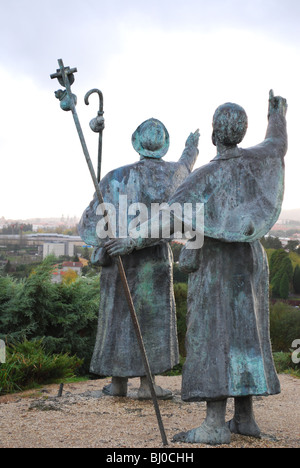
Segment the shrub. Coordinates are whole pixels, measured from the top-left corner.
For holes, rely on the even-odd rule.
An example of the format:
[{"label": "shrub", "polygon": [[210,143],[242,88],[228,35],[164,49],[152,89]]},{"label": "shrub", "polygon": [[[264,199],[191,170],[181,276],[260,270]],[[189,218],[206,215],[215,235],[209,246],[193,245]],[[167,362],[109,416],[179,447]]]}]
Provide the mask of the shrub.
[{"label": "shrub", "polygon": [[293,277],[293,268],[292,263],[287,252],[283,249],[279,249],[274,251],[270,258],[270,284],[272,292],[272,297],[278,297],[284,299],[288,298],[289,291],[289,287]]},{"label": "shrub", "polygon": [[290,283],[288,276],[286,273],[284,273],[280,281],[279,290],[280,297],[283,299],[287,299],[289,295]]},{"label": "shrub", "polygon": [[300,364],[297,364],[293,363],[292,358],[291,352],[287,353],[279,352],[277,352],[273,354],[275,366],[278,373],[290,373],[291,371],[300,377]]},{"label": "shrub", "polygon": [[276,302],[275,305],[270,306],[270,331],[272,346],[274,352],[289,352],[292,344],[295,339],[300,339],[300,311],[284,303],[280,302]]},{"label": "shrub", "polygon": [[83,362],[75,356],[72,357],[67,354],[50,354],[46,353],[43,344],[43,340],[39,340],[29,341],[25,340],[24,342],[14,345],[8,346],[6,350],[6,363],[0,365],[0,394],[9,393],[24,390],[40,384],[46,384],[69,378],[74,376],[76,371]]},{"label": "shrub", "polygon": [[300,294],[300,266],[298,265],[296,265],[294,272],[293,279],[293,283],[294,291],[296,294]]},{"label": "shrub", "polygon": [[179,265],[179,264],[174,263],[173,266],[173,277],[174,285],[177,283],[188,283],[188,274],[180,270]]},{"label": "shrub", "polygon": [[45,338],[43,342],[47,353],[64,353],[75,354],[84,360],[80,372],[88,373],[90,361],[94,346],[97,323],[100,293],[98,277],[88,279],[83,277],[69,284],[55,284],[51,283],[52,263],[51,259],[47,259],[27,278],[19,281],[9,277],[0,277],[0,339],[4,339],[8,344],[22,341],[25,339],[29,340]]}]

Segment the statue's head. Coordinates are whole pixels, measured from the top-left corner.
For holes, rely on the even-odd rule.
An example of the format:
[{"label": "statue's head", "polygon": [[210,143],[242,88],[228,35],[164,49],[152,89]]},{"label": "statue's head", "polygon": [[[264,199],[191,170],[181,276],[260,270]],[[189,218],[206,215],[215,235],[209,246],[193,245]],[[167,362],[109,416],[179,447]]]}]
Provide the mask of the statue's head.
[{"label": "statue's head", "polygon": [[225,103],[217,108],[213,117],[213,128],[212,141],[216,147],[219,143],[225,146],[235,146],[242,141],[246,133],[248,126],[248,119],[245,110],[239,105],[232,103]]},{"label": "statue's head", "polygon": [[144,157],[160,159],[166,154],[169,148],[169,135],[167,130],[163,124],[157,119],[151,118],[140,125],[137,129],[132,136],[132,143],[134,148],[140,155]]}]

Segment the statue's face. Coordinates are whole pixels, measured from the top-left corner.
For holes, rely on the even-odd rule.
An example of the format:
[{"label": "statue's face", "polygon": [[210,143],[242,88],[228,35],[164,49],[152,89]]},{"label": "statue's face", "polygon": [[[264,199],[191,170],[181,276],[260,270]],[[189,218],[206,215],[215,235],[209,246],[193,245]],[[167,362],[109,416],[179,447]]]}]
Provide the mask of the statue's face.
[{"label": "statue's face", "polygon": [[214,145],[222,144],[226,146],[235,146],[242,141],[246,133],[248,126],[248,121],[246,113],[242,107],[236,104],[227,103],[217,108],[214,115],[213,120],[213,131],[212,140]]}]

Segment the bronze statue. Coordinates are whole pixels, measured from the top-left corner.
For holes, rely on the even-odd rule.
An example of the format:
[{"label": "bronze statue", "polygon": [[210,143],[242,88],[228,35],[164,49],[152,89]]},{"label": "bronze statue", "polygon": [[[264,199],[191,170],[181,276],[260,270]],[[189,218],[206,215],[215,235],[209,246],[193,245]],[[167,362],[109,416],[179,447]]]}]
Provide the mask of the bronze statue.
[{"label": "bronze statue", "polygon": [[[109,395],[125,396],[127,392],[127,382],[129,377],[141,377],[141,384],[138,394],[139,399],[147,399],[151,397],[143,363],[126,303],[121,292],[121,285],[117,266],[114,260],[105,253],[104,245],[107,240],[105,232],[100,238],[98,228],[104,218],[98,214],[99,202],[96,196],[83,215],[79,227],[80,236],[88,244],[96,247],[92,260],[102,266],[100,283],[101,297],[97,338],[91,364],[91,372],[103,376],[112,376],[112,383],[102,390]],[[133,146],[140,156],[140,161],[133,164],[121,167],[112,171],[101,180],[100,187],[105,203],[113,207],[117,214],[115,227],[118,234],[125,229],[127,236],[129,218],[122,222],[128,206],[139,204],[149,207],[154,203],[168,202],[176,189],[190,173],[198,156],[199,132],[189,135],[182,155],[178,162],[166,162],[161,159],[167,153],[169,146],[169,135],[164,125],[156,119],[149,119],[138,127],[132,137]],[[131,255],[124,257],[123,263],[138,318],[150,365],[153,375],[161,374],[175,366],[179,362],[176,322],[176,316],[172,274],[172,254],[168,240],[162,241],[158,240],[154,245],[142,251],[134,251]],[[172,397],[172,393],[155,385],[155,390],[158,398],[165,399]]]},{"label": "bronze statue", "polygon": [[[186,345],[187,355],[182,378],[182,400],[187,401],[207,401],[207,417],[200,427],[176,435],[173,440],[191,443],[224,444],[230,442],[232,432],[259,438],[260,432],[253,415],[252,396],[279,394],[280,386],[273,361],[269,333],[268,265],[266,255],[259,241],[274,225],[280,214],[284,190],[284,159],[287,149],[286,119],[287,103],[282,97],[275,97],[271,90],[269,101],[269,122],[265,140],[259,145],[246,149],[238,148],[247,130],[247,116],[244,110],[236,104],[226,103],[216,110],[213,120],[213,142],[217,149],[217,155],[212,162],[196,170],[187,178],[170,199],[169,205],[200,202],[204,204],[204,230],[205,240],[203,248],[197,251],[192,251],[185,248],[181,257],[182,268],[189,272],[189,285]],[[109,240],[105,247],[110,256],[121,255],[150,246],[154,241],[147,237],[151,220],[142,225],[139,238]],[[229,423],[225,422],[226,402],[229,397],[235,398],[235,416]]]}]

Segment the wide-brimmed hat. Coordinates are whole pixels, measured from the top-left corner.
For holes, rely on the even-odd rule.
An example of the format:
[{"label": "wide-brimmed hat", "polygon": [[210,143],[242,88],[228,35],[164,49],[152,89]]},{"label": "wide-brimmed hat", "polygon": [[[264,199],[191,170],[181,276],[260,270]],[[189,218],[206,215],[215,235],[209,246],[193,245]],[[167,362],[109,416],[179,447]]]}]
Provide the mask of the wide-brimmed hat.
[{"label": "wide-brimmed hat", "polygon": [[168,132],[165,126],[158,119],[151,118],[141,124],[136,130],[132,136],[132,143],[134,148],[141,156],[160,159],[166,154],[169,148],[170,141]]}]

